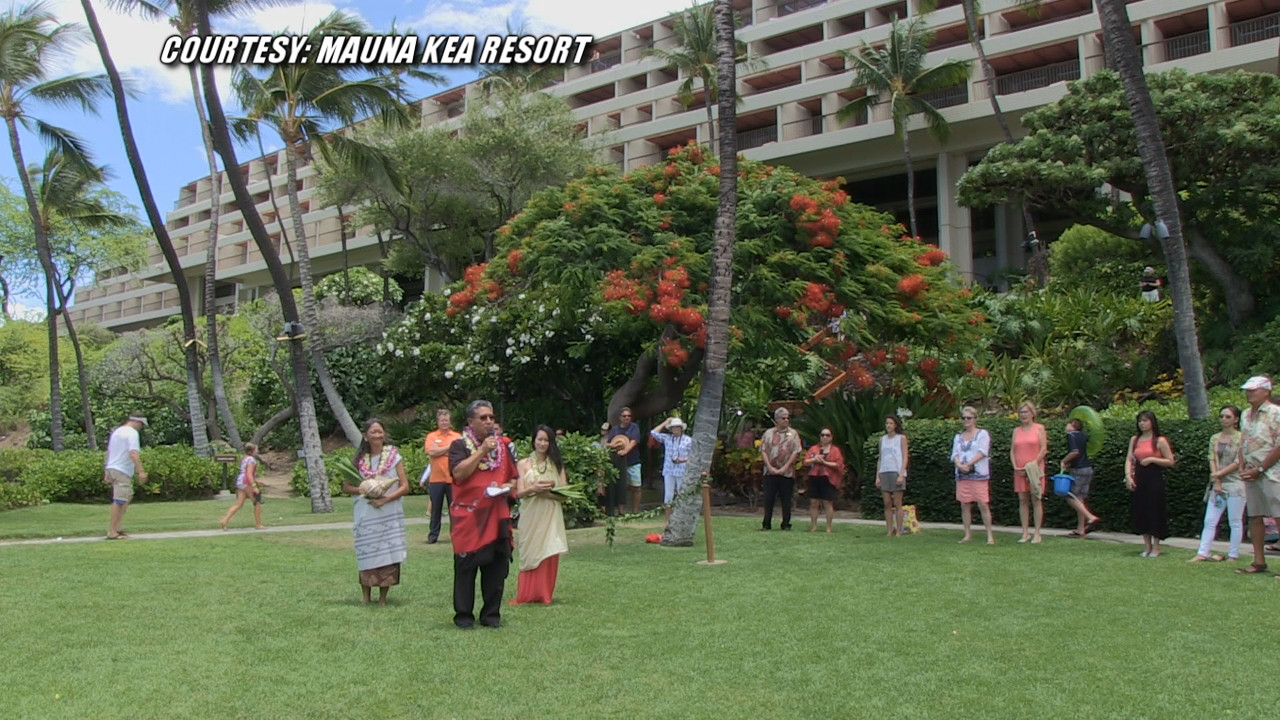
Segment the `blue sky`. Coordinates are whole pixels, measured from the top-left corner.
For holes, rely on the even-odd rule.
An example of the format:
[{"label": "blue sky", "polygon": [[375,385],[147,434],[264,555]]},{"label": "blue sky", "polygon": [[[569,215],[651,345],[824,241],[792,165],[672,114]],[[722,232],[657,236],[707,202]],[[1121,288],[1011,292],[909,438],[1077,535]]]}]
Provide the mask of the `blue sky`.
[{"label": "blue sky", "polygon": [[[214,27],[216,33],[260,34],[284,31],[302,32],[336,8],[359,15],[376,31],[388,29],[394,19],[398,29],[412,28],[421,35],[455,33],[485,35],[502,33],[509,19],[515,25],[523,21],[533,33],[580,33],[604,36],[688,7],[691,0],[653,0],[643,3],[620,3],[595,0],[509,0],[505,2],[362,0],[335,0],[331,2],[298,2],[268,9]],[[99,0],[94,4],[116,64],[136,85],[140,97],[129,102],[130,118],[161,214],[171,211],[181,186],[208,173],[185,66],[167,67],[158,62],[161,44],[172,31],[167,24],[116,13]],[[78,112],[36,107],[33,114],[49,122],[73,130],[88,142],[99,162],[108,165],[113,175],[108,184],[140,208],[137,189],[128,167],[113,110],[108,103],[99,118]],[[62,72],[103,72],[96,48],[89,41],[63,62]],[[84,22],[79,0],[46,0],[46,4],[62,22]],[[17,192],[16,173],[8,145],[0,156],[0,176]],[[440,68],[452,87],[475,78],[474,68]],[[30,164],[43,156],[44,150],[35,136],[23,134],[23,154]],[[218,69],[220,92],[229,112],[235,113],[228,93],[229,69]],[[19,296],[19,313],[44,304],[39,296]],[[243,148],[237,155],[242,159],[256,155],[256,149]],[[446,89],[423,86],[421,96]],[[21,4],[0,0],[5,10]]]}]

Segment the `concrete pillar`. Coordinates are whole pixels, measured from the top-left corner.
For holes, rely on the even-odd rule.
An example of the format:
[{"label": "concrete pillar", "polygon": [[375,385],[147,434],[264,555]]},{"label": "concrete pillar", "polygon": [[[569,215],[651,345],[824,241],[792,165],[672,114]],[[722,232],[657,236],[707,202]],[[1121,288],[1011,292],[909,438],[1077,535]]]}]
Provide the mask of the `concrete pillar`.
[{"label": "concrete pillar", "polygon": [[805,108],[794,102],[783,104],[779,109],[778,116],[780,127],[779,139],[788,140],[807,136],[811,134],[811,127],[809,123],[811,115]]},{"label": "concrete pillar", "polygon": [[944,153],[937,155],[937,187],[939,231],[938,236],[939,247],[949,255],[954,266],[962,277],[969,277],[973,270],[972,225],[969,209],[959,205],[956,199],[956,186],[969,165],[964,154]]},{"label": "concrete pillar", "polygon": [[1163,35],[1153,19],[1142,21],[1140,28],[1141,47],[1143,63],[1146,68],[1165,61],[1165,48],[1163,44]]},{"label": "concrete pillar", "polygon": [[1085,79],[1105,68],[1105,54],[1101,40],[1097,34],[1088,33],[1079,37],[1078,42],[1078,53],[1081,60],[1081,78]]},{"label": "concrete pillar", "polygon": [[1215,51],[1231,47],[1231,41],[1230,20],[1225,2],[1219,2],[1209,6],[1208,11],[1208,23],[1210,50]]},{"label": "concrete pillar", "polygon": [[997,11],[984,15],[983,35],[986,39],[1000,34],[1009,32],[1010,28],[1009,24],[1002,14]]},{"label": "concrete pillar", "polygon": [[839,119],[835,117],[836,113],[843,107],[844,103],[843,99],[835,92],[831,92],[823,95],[821,99],[821,110],[823,117],[823,133],[832,132],[841,128],[842,124]]}]

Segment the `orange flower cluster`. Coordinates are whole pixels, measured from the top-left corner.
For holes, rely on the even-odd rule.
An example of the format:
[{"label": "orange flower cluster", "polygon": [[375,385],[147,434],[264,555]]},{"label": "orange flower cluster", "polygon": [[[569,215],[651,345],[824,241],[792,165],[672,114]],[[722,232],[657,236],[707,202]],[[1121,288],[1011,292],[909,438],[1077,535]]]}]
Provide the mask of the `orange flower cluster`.
[{"label": "orange flower cluster", "polygon": [[919,265],[927,267],[940,265],[948,259],[947,253],[938,248],[933,247],[916,258]]},{"label": "orange flower cluster", "polygon": [[463,279],[466,285],[463,289],[453,293],[449,299],[449,306],[446,310],[447,315],[452,316],[470,307],[482,293],[490,300],[496,300],[501,294],[501,287],[494,281],[483,276],[488,263],[483,263],[468,267],[465,271]]},{"label": "orange flower cluster", "polygon": [[661,207],[666,203],[667,197],[664,193],[658,192],[659,193],[654,193],[652,197],[654,202],[657,207]]},{"label": "orange flower cluster", "polygon": [[[622,301],[627,303],[629,314],[636,315],[647,312],[649,318],[660,324],[669,323],[685,335],[695,347],[704,348],[706,341],[706,319],[698,309],[684,305],[691,283],[688,270],[676,264],[675,258],[667,258],[663,263],[665,269],[659,274],[655,286],[630,277],[626,271],[619,269],[607,272],[602,289],[602,297],[607,302]],[[678,367],[688,360],[688,351],[679,339],[670,339],[663,344],[662,353],[669,363]]]},{"label": "orange flower cluster", "polygon": [[917,273],[908,275],[899,280],[897,287],[898,291],[910,297],[915,298],[924,292],[928,287],[928,282],[923,276]]},{"label": "orange flower cluster", "polygon": [[506,259],[508,271],[513,275],[519,275],[519,265],[524,250],[517,248],[510,251],[507,255]]},{"label": "orange flower cluster", "polygon": [[797,192],[790,201],[790,208],[800,213],[795,226],[809,234],[809,241],[810,247],[819,247],[830,248],[834,246],[836,237],[841,226],[841,221],[830,207],[820,207],[820,203],[817,199]]},{"label": "orange flower cluster", "polygon": [[809,282],[806,287],[805,291],[800,300],[800,304],[813,311],[831,318],[838,317],[845,311],[845,306],[837,302],[834,291],[824,283]]},{"label": "orange flower cluster", "polygon": [[689,358],[689,353],[678,340],[672,339],[663,340],[661,351],[664,358],[668,364],[674,367],[683,367],[687,362]]}]

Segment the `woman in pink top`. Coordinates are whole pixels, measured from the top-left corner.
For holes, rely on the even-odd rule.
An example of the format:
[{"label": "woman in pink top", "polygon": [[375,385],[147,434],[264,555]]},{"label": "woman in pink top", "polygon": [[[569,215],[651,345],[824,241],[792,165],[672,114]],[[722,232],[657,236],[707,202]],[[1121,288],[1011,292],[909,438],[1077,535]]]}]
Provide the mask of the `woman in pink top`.
[{"label": "woman in pink top", "polygon": [[[1011,460],[1014,471],[1014,488],[1019,498],[1019,508],[1022,532],[1020,543],[1031,542],[1037,544],[1042,542],[1041,531],[1043,516],[1042,492],[1045,473],[1045,461],[1048,451],[1047,433],[1043,425],[1035,422],[1036,408],[1030,401],[1024,401],[1019,407],[1018,413],[1021,425],[1012,431]],[[1039,467],[1039,481],[1033,489],[1025,468],[1033,464]],[[1034,510],[1034,537],[1030,532],[1029,504]]]}]

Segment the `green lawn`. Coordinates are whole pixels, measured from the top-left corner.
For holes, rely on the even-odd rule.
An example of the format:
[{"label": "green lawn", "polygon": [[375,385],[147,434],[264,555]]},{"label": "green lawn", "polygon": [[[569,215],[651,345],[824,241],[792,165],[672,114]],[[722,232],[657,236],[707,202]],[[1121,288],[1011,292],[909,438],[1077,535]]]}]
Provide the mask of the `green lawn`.
[{"label": "green lawn", "polygon": [[[1190,551],[1170,550],[1160,559],[1141,559],[1136,546],[1050,538],[1040,547],[1021,545],[1002,534],[996,547],[954,544],[959,533],[938,531],[901,539],[884,538],[876,527],[840,525],[835,535],[757,531],[752,518],[716,518],[717,555],[730,562],[720,567],[696,567],[703,549],[666,549],[642,543],[652,526],[621,528],[615,548],[605,548],[601,528],[572,531],[554,606],[505,608],[503,629],[456,630],[451,624],[451,559],[448,544],[424,545],[426,526],[409,527],[410,555],[390,607],[361,606],[349,533],[342,531],[0,548],[5,574],[0,596],[8,621],[0,642],[5,718],[490,718],[595,717],[1000,718],[1040,717],[1137,718],[1260,717],[1275,710],[1272,669],[1280,583],[1269,576],[1236,577],[1226,564],[1187,565]],[[516,592],[514,570],[506,594]]]},{"label": "green lawn", "polygon": [[[47,505],[0,512],[0,539],[21,539],[105,535],[109,518],[109,505],[56,503]],[[225,500],[136,503],[129,506],[124,519],[124,529],[130,533],[141,533],[209,529],[217,529],[220,520],[233,502]],[[312,514],[308,498],[266,499],[262,507],[263,523],[268,526],[318,524],[350,521],[352,500],[348,497],[334,497],[333,501],[335,512],[330,514]],[[405,497],[406,513],[409,517],[425,516],[428,506],[428,498],[424,496]],[[252,506],[247,502],[231,521],[229,528],[253,528]]]}]

